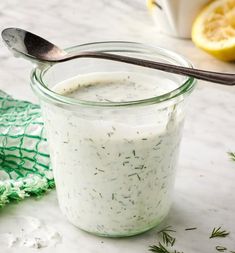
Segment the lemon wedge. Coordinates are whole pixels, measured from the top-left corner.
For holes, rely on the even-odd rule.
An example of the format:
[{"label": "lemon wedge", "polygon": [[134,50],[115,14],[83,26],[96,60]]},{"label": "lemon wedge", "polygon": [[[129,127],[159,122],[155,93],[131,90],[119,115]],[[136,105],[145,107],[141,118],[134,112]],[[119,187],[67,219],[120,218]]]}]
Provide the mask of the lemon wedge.
[{"label": "lemon wedge", "polygon": [[235,61],[235,0],[216,0],[209,3],[199,14],[195,20],[192,29],[192,39],[195,45],[209,53],[219,59],[225,61]]},{"label": "lemon wedge", "polygon": [[153,7],[154,9],[155,4],[155,0],[146,0],[147,6],[150,11],[152,11]]}]

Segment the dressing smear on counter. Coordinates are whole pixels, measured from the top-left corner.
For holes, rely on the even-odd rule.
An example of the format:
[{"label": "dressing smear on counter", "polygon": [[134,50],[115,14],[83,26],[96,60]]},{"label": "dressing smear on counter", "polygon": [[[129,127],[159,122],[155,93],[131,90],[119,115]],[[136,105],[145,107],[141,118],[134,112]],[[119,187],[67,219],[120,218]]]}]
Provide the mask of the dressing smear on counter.
[{"label": "dressing smear on counter", "polygon": [[[174,181],[175,167],[178,154],[178,148],[180,140],[183,117],[180,110],[176,105],[167,105],[159,109],[155,105],[149,106],[122,108],[94,108],[88,109],[68,110],[48,107],[45,114],[48,137],[50,142],[51,156],[55,177],[59,202],[62,211],[72,223],[84,230],[93,233],[106,236],[119,236],[134,235],[152,228],[162,221],[169,211]],[[161,77],[157,81],[144,74],[120,72],[116,73],[96,73],[79,76],[56,85],[53,90],[62,95],[82,100],[103,102],[112,101],[118,102],[139,100],[161,95],[177,88],[173,81]]]}]

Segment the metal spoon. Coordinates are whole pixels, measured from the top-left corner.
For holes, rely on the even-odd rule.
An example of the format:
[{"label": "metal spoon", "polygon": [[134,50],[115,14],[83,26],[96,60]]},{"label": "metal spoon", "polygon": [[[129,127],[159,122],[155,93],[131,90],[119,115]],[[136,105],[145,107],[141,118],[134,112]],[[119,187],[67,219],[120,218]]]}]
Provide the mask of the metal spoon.
[{"label": "metal spoon", "polygon": [[128,63],[172,73],[177,74],[193,77],[199,79],[221,84],[228,85],[235,85],[235,74],[222,73],[202,70],[190,68],[148,60],[130,57],[127,56],[101,52],[82,52],[75,55],[71,55],[50,42],[34,34],[24,30],[17,28],[8,28],[2,31],[2,37],[8,48],[16,54],[35,61],[50,63],[57,63],[67,61],[73,59],[82,57],[93,58],[98,58],[122,62]]}]

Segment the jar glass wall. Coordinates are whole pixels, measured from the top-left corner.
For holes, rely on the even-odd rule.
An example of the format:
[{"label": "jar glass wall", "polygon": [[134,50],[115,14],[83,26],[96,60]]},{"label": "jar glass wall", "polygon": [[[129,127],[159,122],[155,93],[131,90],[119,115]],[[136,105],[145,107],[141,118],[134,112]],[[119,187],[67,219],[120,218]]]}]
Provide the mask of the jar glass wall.
[{"label": "jar glass wall", "polygon": [[[41,66],[33,69],[31,79],[31,85],[40,100],[50,149],[50,155],[55,178],[57,194],[61,210],[71,223],[84,230],[98,235],[116,237],[133,235],[146,231],[160,223],[166,216],[170,208],[174,184],[175,172],[185,112],[185,105],[186,99],[193,89],[196,82],[191,78],[185,77],[123,63],[97,59],[78,59],[49,66]],[[116,79],[120,77],[127,79],[137,78],[143,82],[156,83],[156,86],[162,85],[165,91],[157,96],[148,96],[137,100],[125,101],[88,101],[64,96],[54,92],[53,87],[61,82],[79,75],[84,77],[95,73],[96,77],[105,73]],[[96,51],[115,53],[121,54],[191,67],[190,63],[180,56],[164,49],[147,46],[142,44],[125,42],[105,42],[82,45],[68,49],[69,52]]]}]

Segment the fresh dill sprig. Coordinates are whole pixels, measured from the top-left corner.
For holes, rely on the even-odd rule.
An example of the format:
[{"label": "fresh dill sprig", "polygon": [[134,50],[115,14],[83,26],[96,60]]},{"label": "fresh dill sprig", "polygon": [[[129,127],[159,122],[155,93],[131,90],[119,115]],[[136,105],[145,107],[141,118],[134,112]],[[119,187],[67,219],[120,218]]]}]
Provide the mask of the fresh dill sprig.
[{"label": "fresh dill sprig", "polygon": [[156,245],[149,246],[149,251],[157,253],[170,253],[159,241],[159,245],[158,246]]},{"label": "fresh dill sprig", "polygon": [[217,228],[214,228],[212,232],[210,237],[209,238],[221,237],[225,237],[229,235],[229,232],[225,231],[226,230],[221,230],[221,227]]},{"label": "fresh dill sprig", "polygon": [[171,246],[171,248],[174,244],[176,240],[177,239],[173,237],[168,233],[171,232],[176,232],[176,231],[171,229],[170,230],[171,226],[169,226],[167,227],[157,233],[162,234],[162,238],[163,242],[166,246]]},{"label": "fresh dill sprig", "polygon": [[149,251],[157,253],[182,253],[184,252],[180,252],[175,250],[172,252],[171,252],[167,249],[159,242],[158,247],[157,245],[153,245],[149,247]]},{"label": "fresh dill sprig", "polygon": [[228,152],[228,154],[231,160],[234,161],[235,161],[235,152]]},{"label": "fresh dill sprig", "polygon": [[220,252],[228,251],[227,250],[227,248],[222,246],[216,246],[216,250]]}]

